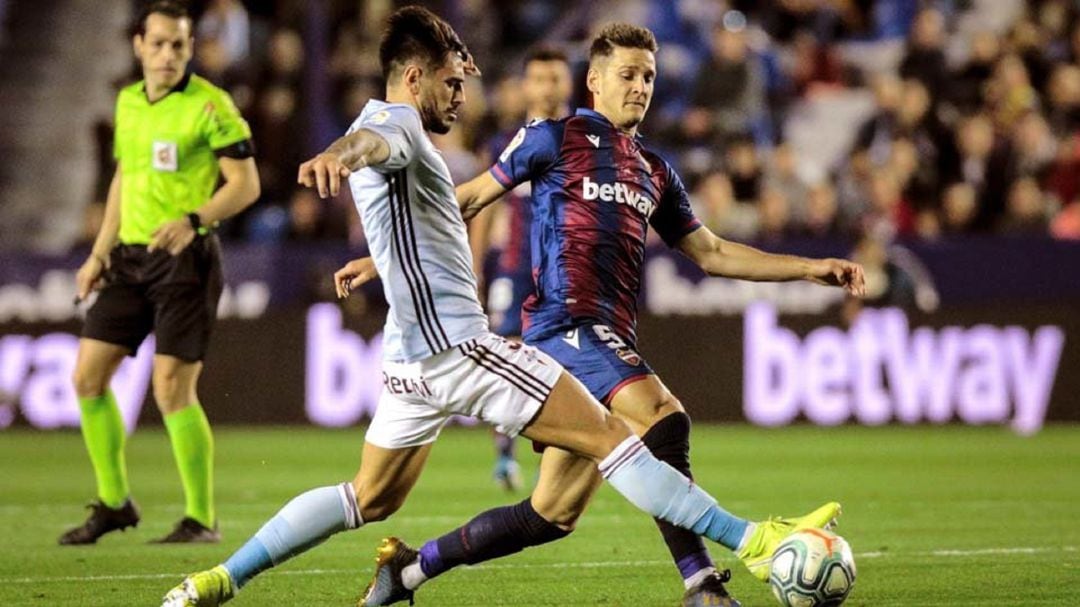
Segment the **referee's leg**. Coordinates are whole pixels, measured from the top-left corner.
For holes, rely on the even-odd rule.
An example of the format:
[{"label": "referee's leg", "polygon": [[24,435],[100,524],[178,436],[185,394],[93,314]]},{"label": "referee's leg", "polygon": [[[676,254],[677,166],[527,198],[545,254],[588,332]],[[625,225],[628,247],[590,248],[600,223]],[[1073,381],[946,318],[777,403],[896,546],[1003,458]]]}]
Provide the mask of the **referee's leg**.
[{"label": "referee's leg", "polygon": [[171,533],[160,540],[166,543],[219,542],[213,492],[213,464],[214,442],[209,422],[198,400],[196,387],[203,365],[202,361],[190,361],[166,354],[155,354],[152,379],[154,397],[163,418],[170,440],[185,494],[185,516]]}]

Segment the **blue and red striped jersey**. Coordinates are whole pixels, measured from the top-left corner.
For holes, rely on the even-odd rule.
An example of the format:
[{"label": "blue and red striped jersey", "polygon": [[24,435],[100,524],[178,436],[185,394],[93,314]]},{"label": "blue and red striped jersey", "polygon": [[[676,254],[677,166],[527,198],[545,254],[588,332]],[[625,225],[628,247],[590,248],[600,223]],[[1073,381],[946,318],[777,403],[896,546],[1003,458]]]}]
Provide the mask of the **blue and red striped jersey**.
[{"label": "blue and red striped jersey", "polygon": [[489,171],[508,190],[526,181],[532,181],[533,218],[530,239],[534,292],[524,305],[525,339],[540,339],[565,331],[583,322],[607,325],[631,345],[636,343],[637,299],[640,287],[648,225],[652,226],[670,247],[701,226],[692,211],[685,186],[670,164],[642,144],[642,139],[625,134],[599,113],[581,108],[572,116],[558,120],[535,121],[520,130]]},{"label": "blue and red striped jersey", "polygon": [[[514,188],[504,196],[503,203],[508,207],[508,238],[499,256],[497,268],[498,276],[516,277],[522,275],[526,277],[530,276],[531,270],[529,232],[532,221],[532,204],[529,183],[522,183]],[[488,146],[492,158],[496,158],[509,144],[517,132],[511,130],[500,133],[493,137]]]}]

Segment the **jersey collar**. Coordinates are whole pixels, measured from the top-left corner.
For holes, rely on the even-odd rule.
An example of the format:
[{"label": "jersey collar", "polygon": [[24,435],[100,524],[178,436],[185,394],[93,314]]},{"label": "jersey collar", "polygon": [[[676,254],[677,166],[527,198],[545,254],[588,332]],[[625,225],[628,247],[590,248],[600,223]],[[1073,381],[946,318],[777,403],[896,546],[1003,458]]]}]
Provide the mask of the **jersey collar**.
[{"label": "jersey collar", "polygon": [[[580,116],[596,120],[603,122],[615,131],[622,133],[607,117],[600,113],[589,108],[577,108],[575,112],[575,116]],[[643,137],[640,130],[632,137],[636,141],[641,141]]]},{"label": "jersey collar", "polygon": [[161,98],[154,102],[150,102],[146,94],[146,84],[144,79],[142,86],[142,91],[144,94],[144,98],[152,105],[163,100],[173,93],[185,91],[190,82],[192,74],[190,71],[186,71],[181,80],[175,85]]}]

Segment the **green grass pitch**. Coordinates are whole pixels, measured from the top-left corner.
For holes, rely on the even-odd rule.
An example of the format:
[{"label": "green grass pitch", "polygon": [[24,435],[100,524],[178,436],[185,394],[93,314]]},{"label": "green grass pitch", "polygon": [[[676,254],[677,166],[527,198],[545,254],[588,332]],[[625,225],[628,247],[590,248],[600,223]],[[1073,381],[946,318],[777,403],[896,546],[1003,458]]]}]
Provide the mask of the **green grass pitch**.
[{"label": "green grass pitch", "polygon": [[[1054,426],[1031,438],[1020,438],[1001,428],[791,428],[779,430],[697,425],[693,435],[693,463],[698,481],[732,511],[751,517],[802,513],[829,499],[839,499],[846,509],[838,531],[854,546],[859,575],[850,606],[1077,605],[1080,591],[1080,426]],[[80,521],[92,489],[91,473],[78,433],[6,432],[0,435],[0,605],[83,606],[154,605],[185,573],[221,562],[289,498],[304,489],[350,479],[358,463],[363,430],[265,429],[217,428],[217,493],[224,543],[216,546],[150,546],[145,542],[165,532],[182,513],[179,483],[164,433],[148,427],[131,437],[128,455],[131,483],[144,515],[139,529],[107,536],[95,547],[58,547],[55,539],[67,526]],[[419,606],[542,605],[675,606],[683,589],[653,523],[604,487],[574,534],[565,540],[480,567],[457,570],[424,587],[416,596]],[[491,483],[492,446],[487,430],[449,429],[436,446],[426,472],[403,510],[386,522],[340,536],[252,582],[233,603],[239,607],[271,605],[351,605],[371,573],[375,546],[384,535],[397,534],[414,544],[456,526],[478,511],[513,500]],[[735,573],[729,589],[749,607],[774,605],[766,586],[752,579],[723,549],[715,546],[712,554]],[[534,474],[536,458],[522,441],[519,445],[529,478]]]}]

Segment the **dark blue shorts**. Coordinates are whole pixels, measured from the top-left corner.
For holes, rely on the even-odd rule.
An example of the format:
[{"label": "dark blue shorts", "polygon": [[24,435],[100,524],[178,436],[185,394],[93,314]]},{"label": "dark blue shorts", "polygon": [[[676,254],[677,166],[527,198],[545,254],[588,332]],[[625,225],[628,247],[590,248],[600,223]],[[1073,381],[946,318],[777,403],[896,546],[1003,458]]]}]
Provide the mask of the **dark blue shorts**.
[{"label": "dark blue shorts", "polygon": [[491,283],[488,293],[488,307],[491,320],[492,331],[498,335],[506,337],[520,337],[523,331],[522,320],[522,307],[526,299],[534,289],[531,273],[516,273],[514,274],[499,274]]},{"label": "dark blue shorts", "polygon": [[642,356],[604,325],[582,325],[571,331],[542,339],[526,341],[552,357],[565,367],[567,371],[581,382],[597,400],[606,405],[608,401],[619,388],[654,373]]}]

